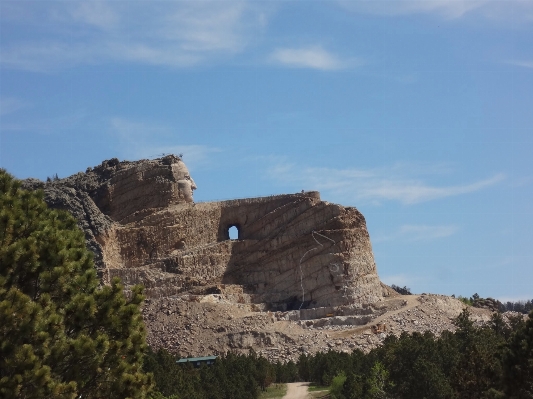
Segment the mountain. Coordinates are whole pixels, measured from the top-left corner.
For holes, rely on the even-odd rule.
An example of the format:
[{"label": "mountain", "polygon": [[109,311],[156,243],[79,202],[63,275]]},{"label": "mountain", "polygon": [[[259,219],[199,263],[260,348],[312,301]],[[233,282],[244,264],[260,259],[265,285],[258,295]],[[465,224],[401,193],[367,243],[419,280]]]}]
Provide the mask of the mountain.
[{"label": "mountain", "polygon": [[[271,359],[291,359],[299,355],[332,348],[347,351],[357,347],[367,350],[376,345],[389,333],[432,330],[436,333],[455,327],[450,322],[463,309],[463,304],[453,298],[435,295],[401,296],[379,280],[364,216],[355,208],[322,201],[317,191],[216,202],[195,203],[193,196],[196,185],[182,159],[172,154],[158,159],[133,161],[107,160],[95,167],[63,179],[50,179],[45,183],[32,178],[24,181],[24,189],[44,189],[46,201],[50,207],[69,210],[85,233],[87,246],[95,255],[95,264],[102,282],[106,284],[118,276],[127,289],[136,284],[144,284],[146,297],[143,313],[149,334],[148,341],[154,347],[162,346],[183,356],[197,356],[221,353],[228,350],[247,351],[250,347]],[[489,318],[490,310],[476,310],[474,316],[481,321]],[[230,227],[237,227],[238,239],[230,239]]]}]

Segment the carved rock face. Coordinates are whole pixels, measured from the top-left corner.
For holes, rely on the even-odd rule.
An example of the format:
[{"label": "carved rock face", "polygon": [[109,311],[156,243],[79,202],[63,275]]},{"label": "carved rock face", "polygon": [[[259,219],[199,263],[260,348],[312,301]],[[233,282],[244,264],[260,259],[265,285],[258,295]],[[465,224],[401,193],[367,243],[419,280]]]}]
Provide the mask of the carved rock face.
[{"label": "carved rock face", "polygon": [[177,182],[177,186],[180,198],[184,198],[186,202],[193,202],[193,190],[198,189],[188,170],[184,162],[179,161],[171,165],[173,176]]},{"label": "carved rock face", "polygon": [[[144,284],[148,298],[163,297],[186,293],[193,287],[199,288],[222,284],[241,285],[251,301],[284,310],[370,303],[380,300],[382,292],[364,217],[357,209],[320,201],[319,192],[312,192],[197,204],[192,203],[196,185],[183,161],[177,157],[170,155],[159,159],[131,162],[114,159],[60,181],[44,185],[48,204],[70,210],[78,219],[88,238],[88,245],[97,255],[98,266],[105,281],[114,276],[120,277],[125,285]],[[230,240],[228,232],[233,225],[239,230],[238,240]]]},{"label": "carved rock face", "polygon": [[196,185],[183,161],[173,154],[159,159],[130,162],[125,160],[121,162],[115,158],[105,161],[93,168],[87,168],[85,173],[80,172],[69,177],[45,183],[35,179],[28,179],[23,182],[23,187],[30,190],[43,189],[45,193],[45,200],[51,208],[68,210],[78,221],[78,225],[85,233],[88,248],[95,254],[95,264],[100,271],[106,267],[103,257],[102,243],[107,233],[112,230],[113,222],[126,223],[141,219],[154,212],[175,204],[193,202],[193,191]]},{"label": "carved rock face", "polygon": [[110,161],[105,161],[102,165],[106,168],[98,167],[93,169],[91,173],[98,173],[101,181],[100,188],[97,193],[91,196],[98,207],[113,220],[123,223],[147,214],[161,208],[180,203],[193,203],[193,192],[197,187],[185,164],[180,158],[170,155],[160,159],[131,162],[124,161],[110,164]]}]

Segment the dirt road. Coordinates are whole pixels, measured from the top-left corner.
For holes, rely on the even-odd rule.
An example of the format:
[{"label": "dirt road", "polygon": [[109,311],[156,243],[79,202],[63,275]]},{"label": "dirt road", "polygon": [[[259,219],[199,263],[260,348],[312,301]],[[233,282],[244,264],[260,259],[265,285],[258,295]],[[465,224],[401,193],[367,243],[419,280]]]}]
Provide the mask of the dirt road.
[{"label": "dirt road", "polygon": [[390,317],[397,314],[413,308],[421,304],[418,299],[421,295],[405,295],[405,296],[400,297],[406,301],[406,305],[400,308],[393,311],[387,312],[373,320],[366,325],[351,329],[336,331],[331,334],[334,338],[343,337],[347,337],[357,333],[360,333],[365,330],[370,329],[370,326],[377,324]]},{"label": "dirt road", "polygon": [[286,395],[281,399],[304,399],[308,398],[308,387],[309,383],[307,382],[297,382],[295,383],[288,383],[287,385],[288,389]]}]

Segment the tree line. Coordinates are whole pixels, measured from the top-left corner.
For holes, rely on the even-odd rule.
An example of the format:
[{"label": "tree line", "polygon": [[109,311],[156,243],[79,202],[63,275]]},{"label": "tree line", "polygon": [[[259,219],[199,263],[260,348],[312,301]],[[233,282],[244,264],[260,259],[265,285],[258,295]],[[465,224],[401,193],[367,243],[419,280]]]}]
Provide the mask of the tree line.
[{"label": "tree line", "polygon": [[406,287],[408,286],[401,287],[394,284],[392,284],[391,287],[394,290],[398,293],[402,295],[412,295],[410,288]]},{"label": "tree line", "polygon": [[173,355],[161,348],[157,351],[148,350],[145,358],[144,369],[147,373],[153,373],[155,384],[155,389],[151,396],[152,399],[221,399],[228,398],[257,399],[261,391],[265,391],[267,387],[274,383],[286,383],[300,380],[299,371],[295,362],[290,361],[284,364],[279,362],[272,363],[262,356],[258,356],[253,350],[247,355],[242,354],[228,353],[216,359],[213,365],[204,365],[199,368],[195,368],[189,363],[177,363],[178,357]]},{"label": "tree line", "polygon": [[[502,313],[504,312],[511,311],[526,314],[530,313],[533,309],[533,300],[514,301],[507,301],[504,303],[498,300],[491,298],[482,298],[476,293],[469,298],[458,296],[458,299],[464,303],[470,306],[479,307],[485,303],[490,302],[494,305],[494,309]],[[454,295],[451,296],[455,297]]]},{"label": "tree line", "polygon": [[351,353],[328,352],[311,355],[302,354],[296,362],[272,363],[252,352],[248,355],[228,354],[217,359],[213,366],[203,366],[199,369],[177,364],[177,358],[162,349],[157,352],[149,352],[145,361],[145,371],[153,373],[156,385],[156,393],[151,397],[158,399],[206,398],[211,399],[240,398],[255,399],[269,384],[277,382],[310,381],[317,385],[330,387],[331,399],[373,399],[384,398],[407,399],[497,398],[522,399],[533,397],[533,311],[526,320],[518,316],[506,324],[499,313],[495,313],[489,323],[482,327],[476,326],[470,318],[467,308],[454,321],[457,328],[455,332],[444,331],[439,338],[431,333],[403,333],[398,337],[391,335],[384,340],[383,345],[366,353],[356,349]]},{"label": "tree line", "polygon": [[[533,299],[529,300],[507,301],[504,303],[498,300],[491,298],[482,298],[476,293],[469,297],[458,296],[457,298],[467,305],[477,307],[484,302],[489,301],[494,303],[494,309],[502,313],[505,312],[510,311],[527,314],[533,310]],[[402,287],[392,284],[390,287],[399,294],[404,295],[412,295],[411,289],[406,286]],[[455,298],[455,295],[451,296]]]},{"label": "tree line", "polygon": [[529,300],[525,301],[520,301],[514,302],[508,301],[504,303],[502,303],[500,307],[500,311],[504,312],[507,311],[512,311],[527,314],[533,310],[533,300]]}]

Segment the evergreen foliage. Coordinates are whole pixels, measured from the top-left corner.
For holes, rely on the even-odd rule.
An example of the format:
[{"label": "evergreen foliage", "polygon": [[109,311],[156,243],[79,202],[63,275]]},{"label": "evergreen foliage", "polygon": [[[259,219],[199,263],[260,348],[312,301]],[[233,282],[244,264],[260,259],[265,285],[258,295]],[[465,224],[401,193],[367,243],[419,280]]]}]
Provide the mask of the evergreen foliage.
[{"label": "evergreen foliage", "polygon": [[514,302],[508,301],[504,304],[501,304],[500,309],[501,312],[510,311],[518,312],[520,313],[527,314],[533,310],[533,300],[529,300],[525,301],[520,301]]},{"label": "evergreen foliage", "polygon": [[408,286],[401,287],[394,284],[392,284],[391,287],[394,290],[398,293],[402,295],[412,295],[410,288],[406,287]]},{"label": "evergreen foliage", "polygon": [[72,217],[66,212],[48,209],[40,191],[34,192],[22,190],[19,182],[5,171],[0,169],[0,397],[15,398],[144,398],[151,385],[151,378],[142,371],[143,353],[145,349],[145,332],[139,307],[143,299],[141,287],[136,287],[128,300],[123,293],[123,288],[117,279],[110,286],[100,287],[92,260],[92,255],[86,248],[83,234]]},{"label": "evergreen foliage", "polygon": [[[162,348],[155,352],[149,350],[144,366],[145,371],[153,373],[156,382],[157,392],[152,394],[151,399],[173,398],[186,399],[204,398],[213,399],[236,398],[255,399],[259,397],[260,392],[265,391],[268,386],[275,382],[292,382],[291,376],[297,376],[297,372],[292,373],[291,369],[297,370],[295,364],[273,364],[252,352],[247,356],[230,353],[217,359],[213,365],[209,366],[204,365],[195,369],[189,363],[181,364],[176,363],[179,358],[172,355]],[[278,368],[281,372],[277,375]]]},{"label": "evergreen foliage", "polygon": [[[494,299],[490,298],[482,298],[476,293],[469,298],[460,296],[460,295],[456,298],[465,304],[471,306],[479,307],[478,305],[479,303],[487,300],[494,301],[497,305],[497,311],[502,312],[512,311],[524,314],[529,314],[533,309],[533,300],[515,301],[517,302],[508,301],[504,303]],[[451,296],[455,297],[454,295]]]},{"label": "evergreen foliage", "polygon": [[347,378],[344,372],[340,372],[337,376],[333,378],[330,389],[330,393],[331,399],[334,399],[343,398],[343,393],[342,395],[344,385]]},{"label": "evergreen foliage", "polygon": [[524,399],[529,399],[533,398],[533,311],[531,311],[527,321],[519,325],[517,329],[512,334],[507,345],[504,348],[502,357],[503,369],[503,380],[504,390],[509,398]]},{"label": "evergreen foliage", "polygon": [[[249,356],[230,354],[218,358],[213,366],[204,366],[200,369],[175,365],[176,359],[161,349],[156,355],[152,351],[145,363],[146,370],[153,372],[160,392],[153,399],[170,398],[174,399],[197,398],[257,398],[260,391],[270,383],[301,381],[309,381],[318,386],[329,386],[331,399],[373,399],[377,398],[414,399],[504,398],[515,399],[533,398],[533,311],[527,321],[516,319],[509,325],[505,324],[500,314],[495,313],[490,323],[483,327],[475,326],[466,309],[455,320],[456,332],[443,332],[439,338],[429,332],[423,333],[402,334],[398,337],[391,335],[384,339],[383,345],[366,354],[356,349],[350,354],[331,351],[312,355],[301,354],[296,363],[271,363],[253,353]],[[169,381],[174,381],[171,391],[167,389]]]}]

